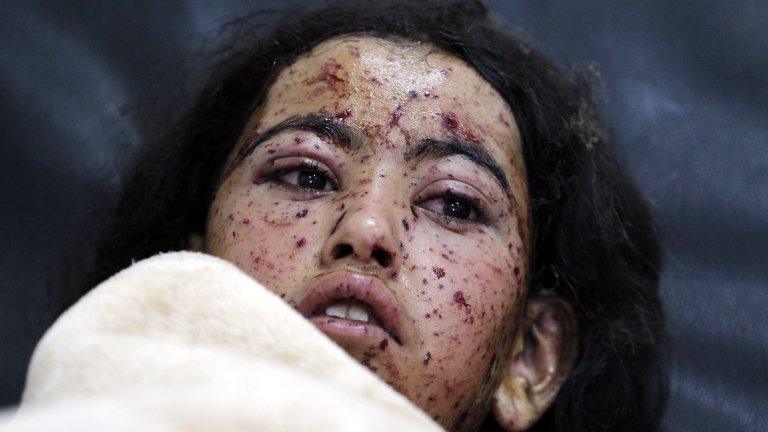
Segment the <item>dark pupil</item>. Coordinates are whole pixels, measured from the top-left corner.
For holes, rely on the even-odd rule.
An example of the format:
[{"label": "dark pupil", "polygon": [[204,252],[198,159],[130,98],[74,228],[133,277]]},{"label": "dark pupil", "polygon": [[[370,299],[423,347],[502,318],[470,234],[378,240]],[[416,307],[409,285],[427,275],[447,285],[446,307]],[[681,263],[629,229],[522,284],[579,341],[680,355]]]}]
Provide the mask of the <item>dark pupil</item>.
[{"label": "dark pupil", "polygon": [[448,216],[465,219],[469,218],[471,212],[471,208],[468,204],[463,201],[453,198],[448,198],[445,202],[443,209],[443,213]]},{"label": "dark pupil", "polygon": [[326,185],[327,180],[324,175],[315,171],[300,171],[298,178],[298,185],[301,187],[320,190],[324,189]]}]

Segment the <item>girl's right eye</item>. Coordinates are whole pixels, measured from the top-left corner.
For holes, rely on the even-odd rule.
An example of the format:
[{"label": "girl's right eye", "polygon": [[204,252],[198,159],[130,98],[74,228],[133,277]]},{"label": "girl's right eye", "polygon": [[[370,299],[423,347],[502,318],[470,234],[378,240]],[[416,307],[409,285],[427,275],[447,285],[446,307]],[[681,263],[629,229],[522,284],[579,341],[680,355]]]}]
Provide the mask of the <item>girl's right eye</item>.
[{"label": "girl's right eye", "polygon": [[299,170],[295,169],[289,171],[285,171],[277,175],[277,179],[284,183],[304,189],[319,191],[331,191],[332,190],[331,182],[323,172],[304,169]]},{"label": "girl's right eye", "polygon": [[319,166],[305,161],[297,166],[283,169],[276,172],[271,176],[272,180],[283,186],[292,188],[311,193],[330,192],[338,189],[332,175]]}]

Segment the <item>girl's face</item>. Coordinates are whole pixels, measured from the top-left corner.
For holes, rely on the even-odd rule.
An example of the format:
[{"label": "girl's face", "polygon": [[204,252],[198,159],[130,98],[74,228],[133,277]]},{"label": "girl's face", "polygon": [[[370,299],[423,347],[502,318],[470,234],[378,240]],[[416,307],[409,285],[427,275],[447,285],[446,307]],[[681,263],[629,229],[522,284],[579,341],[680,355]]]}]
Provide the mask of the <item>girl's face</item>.
[{"label": "girl's face", "polygon": [[301,312],[346,351],[448,428],[459,428],[484,414],[513,337],[523,302],[526,275],[528,199],[519,133],[510,108],[493,88],[463,61],[418,42],[396,42],[369,37],[349,37],[327,40],[281,72],[272,83],[262,106],[252,117],[231,157],[221,186],[210,210],[204,248],[210,253],[233,262]]}]

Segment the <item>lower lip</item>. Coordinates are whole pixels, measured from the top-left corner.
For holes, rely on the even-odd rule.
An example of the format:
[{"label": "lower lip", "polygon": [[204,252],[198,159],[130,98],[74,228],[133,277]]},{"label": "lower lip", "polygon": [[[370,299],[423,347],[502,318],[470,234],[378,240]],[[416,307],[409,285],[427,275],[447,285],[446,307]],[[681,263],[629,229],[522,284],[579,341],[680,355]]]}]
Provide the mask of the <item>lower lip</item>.
[{"label": "lower lip", "polygon": [[385,330],[378,326],[365,322],[330,316],[323,315],[310,318],[310,321],[328,336],[338,342],[346,341],[349,342],[360,342],[375,345],[381,345],[386,339],[387,345],[394,344],[391,337]]}]

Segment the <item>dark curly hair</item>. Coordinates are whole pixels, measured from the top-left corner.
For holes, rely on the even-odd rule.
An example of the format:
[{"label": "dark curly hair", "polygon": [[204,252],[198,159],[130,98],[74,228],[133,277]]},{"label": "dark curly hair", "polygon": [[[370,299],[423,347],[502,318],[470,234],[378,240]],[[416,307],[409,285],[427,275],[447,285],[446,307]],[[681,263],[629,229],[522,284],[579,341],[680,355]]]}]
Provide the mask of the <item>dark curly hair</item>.
[{"label": "dark curly hair", "polygon": [[[666,401],[666,375],[661,348],[664,335],[664,320],[658,293],[660,248],[657,231],[647,204],[620,163],[590,95],[590,80],[569,77],[493,19],[482,1],[410,1],[362,0],[338,2],[281,17],[267,25],[258,13],[229,23],[233,34],[221,51],[209,79],[190,107],[162,132],[149,138],[128,173],[120,201],[97,248],[93,270],[67,296],[64,307],[86,293],[90,288],[131,263],[159,252],[184,249],[189,232],[204,233],[207,215],[223,166],[248,118],[264,98],[266,89],[277,73],[320,42],[339,35],[359,33],[380,37],[402,37],[427,42],[466,61],[498,91],[512,109],[521,133],[531,202],[532,240],[529,275],[529,296],[559,296],[571,302],[578,320],[580,354],[576,365],[553,405],[532,429],[536,431],[657,431]],[[483,430],[494,430],[499,427],[488,417]]]}]

